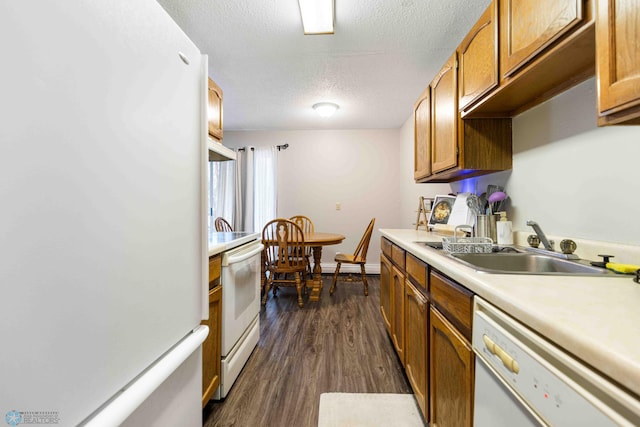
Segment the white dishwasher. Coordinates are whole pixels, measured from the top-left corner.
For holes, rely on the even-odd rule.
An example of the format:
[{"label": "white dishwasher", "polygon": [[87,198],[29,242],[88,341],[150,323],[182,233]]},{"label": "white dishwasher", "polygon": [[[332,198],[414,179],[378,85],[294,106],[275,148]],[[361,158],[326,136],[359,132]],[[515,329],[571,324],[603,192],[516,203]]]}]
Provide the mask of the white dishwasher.
[{"label": "white dishwasher", "polygon": [[578,426],[582,427],[633,426],[640,426],[640,401],[554,345],[550,343],[487,302],[476,296],[474,302],[473,334],[472,338],[473,350],[476,355],[474,405],[474,427]]}]

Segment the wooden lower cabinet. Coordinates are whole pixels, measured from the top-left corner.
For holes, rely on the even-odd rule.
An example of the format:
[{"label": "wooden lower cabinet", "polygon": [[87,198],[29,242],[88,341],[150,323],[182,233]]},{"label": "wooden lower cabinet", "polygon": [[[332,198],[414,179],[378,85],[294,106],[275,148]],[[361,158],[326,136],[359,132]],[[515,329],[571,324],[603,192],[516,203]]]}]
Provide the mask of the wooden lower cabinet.
[{"label": "wooden lower cabinet", "polygon": [[215,255],[209,258],[209,271],[208,275],[209,283],[209,315],[208,320],[204,320],[201,324],[209,327],[209,334],[203,344],[202,349],[202,358],[203,362],[202,377],[203,384],[202,389],[202,407],[206,405],[215,391],[219,387],[221,371],[221,335],[222,331],[221,327],[222,317],[222,286],[220,282],[221,272],[221,255]]},{"label": "wooden lower cabinet", "polygon": [[391,278],[391,263],[385,255],[381,255],[380,260],[380,309],[383,320],[388,333],[391,334],[392,329],[391,326],[391,288],[390,284]]},{"label": "wooden lower cabinet", "polygon": [[403,366],[405,366],[405,354],[404,350],[405,336],[405,312],[404,308],[405,298],[405,274],[395,266],[391,267],[391,278],[390,282],[391,290],[392,317],[391,324],[391,337],[397,354]]},{"label": "wooden lower cabinet", "polygon": [[201,323],[209,327],[209,334],[203,345],[203,386],[202,407],[206,405],[220,384],[221,364],[221,308],[222,286],[218,286],[209,291],[209,319]]},{"label": "wooden lower cabinet", "polygon": [[428,360],[428,338],[429,306],[427,298],[412,284],[410,280],[406,280],[405,287],[405,371],[414,392],[416,400],[425,419],[428,419],[428,404],[429,400],[428,393],[429,389]]},{"label": "wooden lower cabinet", "polygon": [[598,101],[599,114],[598,125],[620,124],[640,124],[640,49],[638,49],[638,39],[640,35],[640,0],[598,0],[597,21],[596,30]]},{"label": "wooden lower cabinet", "polygon": [[471,345],[439,311],[432,306],[430,312],[430,324],[429,328],[430,342],[430,425],[440,427],[472,427],[472,420],[474,373],[474,356]]}]

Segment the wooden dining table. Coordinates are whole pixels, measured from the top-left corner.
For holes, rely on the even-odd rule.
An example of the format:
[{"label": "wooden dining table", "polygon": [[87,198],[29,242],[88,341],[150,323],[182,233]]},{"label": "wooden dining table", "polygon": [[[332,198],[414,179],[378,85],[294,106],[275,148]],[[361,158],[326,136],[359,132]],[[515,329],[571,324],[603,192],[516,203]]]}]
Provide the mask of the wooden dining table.
[{"label": "wooden dining table", "polygon": [[[307,287],[311,281],[311,292],[309,297],[309,301],[319,301],[322,288],[322,281],[321,276],[322,272],[321,263],[322,250],[323,246],[333,245],[341,243],[345,238],[345,236],[336,233],[318,232],[314,232],[310,233],[304,233],[304,241],[306,246],[311,246],[312,248],[314,262],[313,273],[313,277],[311,280],[307,280]],[[262,283],[262,288],[264,291],[264,283],[266,278],[265,271],[265,261],[263,258],[262,263],[262,273],[261,277]]]}]

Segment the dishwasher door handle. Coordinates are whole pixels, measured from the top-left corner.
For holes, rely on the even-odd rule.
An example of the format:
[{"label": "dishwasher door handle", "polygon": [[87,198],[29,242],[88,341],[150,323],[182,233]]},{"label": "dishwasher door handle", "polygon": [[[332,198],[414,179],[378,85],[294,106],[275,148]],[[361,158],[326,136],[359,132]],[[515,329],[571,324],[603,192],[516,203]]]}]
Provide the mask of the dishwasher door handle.
[{"label": "dishwasher door handle", "polygon": [[499,346],[492,340],[486,335],[483,335],[483,341],[486,347],[490,352],[498,357],[502,362],[507,369],[516,374],[520,372],[519,363],[503,349]]}]

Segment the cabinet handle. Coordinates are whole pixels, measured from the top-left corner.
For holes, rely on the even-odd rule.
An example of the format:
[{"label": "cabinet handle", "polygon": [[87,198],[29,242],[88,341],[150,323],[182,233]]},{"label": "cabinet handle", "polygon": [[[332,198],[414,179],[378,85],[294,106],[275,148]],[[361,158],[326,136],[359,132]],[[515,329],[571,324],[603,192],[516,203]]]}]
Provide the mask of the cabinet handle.
[{"label": "cabinet handle", "polygon": [[505,367],[515,374],[519,374],[519,365],[515,359],[509,355],[509,354],[486,335],[483,335],[483,341],[486,347],[492,354],[497,356],[501,360]]}]

